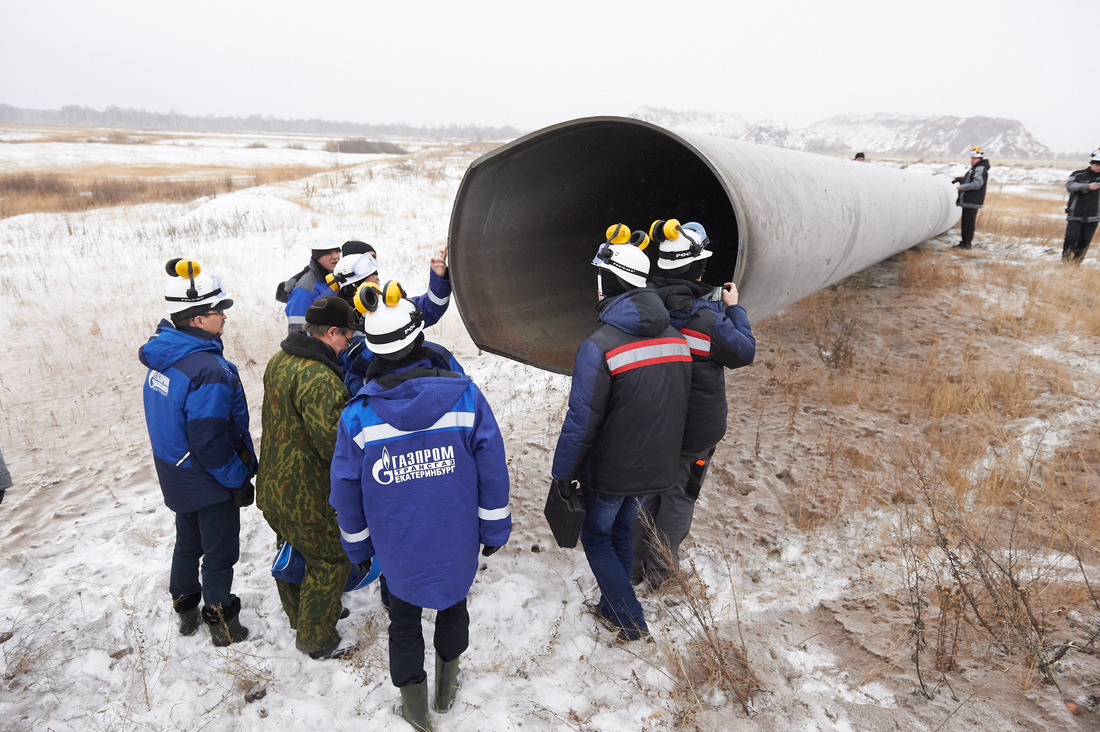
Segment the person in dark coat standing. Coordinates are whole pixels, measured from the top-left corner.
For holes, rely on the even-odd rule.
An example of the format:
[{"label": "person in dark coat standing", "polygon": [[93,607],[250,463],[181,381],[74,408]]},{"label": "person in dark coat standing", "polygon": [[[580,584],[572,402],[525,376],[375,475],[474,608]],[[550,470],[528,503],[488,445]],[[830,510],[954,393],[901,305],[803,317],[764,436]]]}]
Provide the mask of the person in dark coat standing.
[{"label": "person in dark coat standing", "polygon": [[633,562],[632,530],[643,497],[665,490],[675,482],[691,387],[691,353],[686,339],[670,324],[669,315],[656,290],[645,286],[650,264],[647,256],[637,244],[649,244],[644,232],[635,232],[626,244],[628,229],[620,224],[608,229],[608,241],[601,245],[593,262],[597,270],[599,328],[579,345],[575,359],[568,407],[552,463],[552,488],[568,498],[580,486],[586,511],[579,538],[602,595],[595,609],[597,618],[616,631],[618,643],[649,637],[648,625],[630,581]]},{"label": "person in dark coat standing", "polygon": [[953,179],[958,193],[956,205],[962,208],[961,223],[961,242],[955,247],[968,250],[972,248],[972,242],[975,230],[977,211],[983,207],[988,180],[988,172],[990,164],[980,147],[971,147],[970,168],[964,176]]},{"label": "person in dark coat standing", "polygon": [[228,309],[233,304],[218,278],[203,274],[193,260],[173,259],[165,267],[172,278],[165,295],[171,320],[162,319],[150,340],[138,350],[141,363],[149,368],[143,390],[145,413],[157,474],[167,507],[175,513],[176,535],[169,587],[182,635],[193,635],[200,626],[199,600],[205,601],[200,617],[209,627],[214,646],[224,646],[246,639],[249,631],[239,621],[241,602],[231,591],[234,566],[239,558],[240,509],[254,502],[253,478],[257,467],[244,391],[236,366],[224,358],[222,339]]},{"label": "person in dark coat standing", "polygon": [[670,487],[647,498],[634,529],[634,565],[631,580],[635,584],[645,580],[651,588],[659,586],[678,563],[680,546],[690,530],[696,501],[716,446],[725,434],[727,425],[727,406],[724,371],[750,365],[755,357],[755,343],[746,311],[737,302],[738,294],[734,283],[728,282],[718,290],[701,282],[711,252],[707,235],[701,223],[689,222],[682,226],[675,219],[654,222],[650,230],[651,239],[659,243],[657,267],[664,275],[651,278],[670,315],[671,323],[688,341],[692,358],[691,391],[676,480]]},{"label": "person in dark coat standing", "polygon": [[1062,260],[1079,265],[1085,255],[1100,221],[1100,149],[1093,152],[1088,168],[1075,171],[1070,175],[1066,187],[1070,195],[1066,210],[1067,222]]}]

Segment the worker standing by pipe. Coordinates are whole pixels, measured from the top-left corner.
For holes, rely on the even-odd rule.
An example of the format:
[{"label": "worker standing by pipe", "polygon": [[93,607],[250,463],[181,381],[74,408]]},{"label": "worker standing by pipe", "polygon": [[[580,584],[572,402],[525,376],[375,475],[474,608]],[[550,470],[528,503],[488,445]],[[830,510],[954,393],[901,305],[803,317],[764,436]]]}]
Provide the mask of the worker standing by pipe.
[{"label": "worker standing by pipe", "polygon": [[631,583],[633,526],[642,497],[663,490],[673,483],[679,447],[686,419],[691,376],[691,357],[687,341],[670,325],[668,313],[655,290],[645,286],[651,262],[642,249],[649,242],[644,232],[630,233],[624,225],[612,225],[592,264],[597,268],[599,327],[577,349],[567,412],[556,447],[552,467],[553,489],[570,499],[579,482],[586,512],[579,536],[601,594],[595,610],[597,617],[617,633],[617,643],[649,638],[648,627]]},{"label": "worker standing by pipe", "polygon": [[701,282],[711,252],[709,239],[703,226],[695,221],[680,225],[676,219],[654,221],[649,233],[652,240],[659,242],[657,266],[663,275],[650,278],[669,312],[671,323],[688,341],[692,357],[691,392],[675,482],[666,489],[647,497],[634,529],[632,585],[645,580],[651,589],[662,584],[679,561],[680,546],[690,530],[696,501],[716,446],[726,433],[727,410],[724,371],[749,365],[755,357],[755,342],[745,309],[737,304],[738,295],[735,283],[727,282],[716,294],[714,288]]},{"label": "worker standing by pipe", "polygon": [[980,147],[971,147],[970,169],[962,176],[953,180],[959,193],[955,204],[962,208],[961,225],[961,242],[955,247],[968,250],[972,248],[972,240],[975,232],[977,211],[983,207],[988,181],[988,172],[990,164]]}]

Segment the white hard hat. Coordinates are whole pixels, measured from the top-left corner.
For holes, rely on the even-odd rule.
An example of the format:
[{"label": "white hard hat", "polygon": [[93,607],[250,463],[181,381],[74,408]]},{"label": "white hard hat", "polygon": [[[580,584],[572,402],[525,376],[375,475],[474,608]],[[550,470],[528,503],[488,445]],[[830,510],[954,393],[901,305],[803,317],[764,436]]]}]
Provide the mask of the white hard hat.
[{"label": "white hard hat", "polygon": [[[650,264],[649,259],[640,246],[631,243],[615,244],[606,242],[601,244],[592,263],[597,267],[611,272],[627,283],[634,287],[644,287],[649,273]],[[634,232],[644,238],[644,232]],[[648,244],[647,238],[644,244]]]},{"label": "white hard hat", "polygon": [[336,249],[341,249],[347,238],[333,230],[329,229],[320,228],[312,230],[306,238],[306,243],[311,251],[330,251]]},{"label": "white hard hat", "polygon": [[363,316],[363,330],[369,350],[380,356],[398,353],[413,343],[424,327],[423,314],[415,304],[407,298],[401,284],[395,281],[388,281],[383,286],[369,281],[360,286],[355,295],[355,307]]},{"label": "white hard hat", "polygon": [[171,277],[165,291],[165,297],[170,315],[176,315],[192,309],[198,312],[214,309],[223,310],[233,306],[233,301],[222,287],[219,277],[202,274],[198,263],[193,260],[177,258],[169,261],[166,265],[166,271]]},{"label": "white hard hat", "polygon": [[1100,163],[1100,149],[1097,149],[1091,154],[1090,163]]},{"label": "white hard hat", "polygon": [[709,239],[702,225],[696,222],[691,222],[680,226],[676,219],[665,221],[655,221],[651,227],[650,236],[659,241],[657,266],[664,270],[678,269],[694,262],[711,257],[713,253],[708,249]]},{"label": "white hard hat", "polygon": [[378,269],[376,261],[372,254],[366,253],[362,254],[353,254],[342,257],[336,265],[331,274],[327,276],[326,281],[332,289],[338,291],[344,286],[358,283],[370,276],[377,273]]},{"label": "white hard hat", "polygon": [[984,157],[984,153],[981,148],[977,146],[970,147],[970,156],[980,158]]}]

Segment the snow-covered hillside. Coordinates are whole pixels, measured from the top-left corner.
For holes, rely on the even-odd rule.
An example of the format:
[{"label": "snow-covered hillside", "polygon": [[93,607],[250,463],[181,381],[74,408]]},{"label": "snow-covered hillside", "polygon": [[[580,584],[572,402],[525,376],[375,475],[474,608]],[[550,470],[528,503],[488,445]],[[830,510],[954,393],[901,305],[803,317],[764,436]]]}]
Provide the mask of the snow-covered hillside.
[{"label": "snow-covered hillside", "polygon": [[849,151],[863,151],[868,154],[888,154],[939,157],[967,157],[971,145],[982,146],[989,158],[1050,159],[1052,154],[1050,150],[1032,136],[1019,121],[1004,118],[900,115],[880,114],[867,116],[847,115],[828,118],[798,130],[782,122],[764,121],[749,123],[728,115],[644,108],[630,115],[671,129],[739,139],[762,144],[815,152],[845,153]]}]

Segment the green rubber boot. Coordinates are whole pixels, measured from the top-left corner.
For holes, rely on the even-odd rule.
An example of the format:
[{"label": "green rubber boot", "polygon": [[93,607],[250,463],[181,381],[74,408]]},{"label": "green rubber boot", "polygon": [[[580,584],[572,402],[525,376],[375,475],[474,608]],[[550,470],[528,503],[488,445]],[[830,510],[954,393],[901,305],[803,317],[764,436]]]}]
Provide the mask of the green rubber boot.
[{"label": "green rubber boot", "polygon": [[427,680],[421,682],[400,687],[402,709],[401,716],[418,732],[434,732],[428,711]]},{"label": "green rubber boot", "polygon": [[437,652],[435,667],[435,678],[436,688],[433,701],[433,710],[441,713],[449,711],[453,706],[459,686],[458,680],[459,668],[459,657],[445,663]]}]

